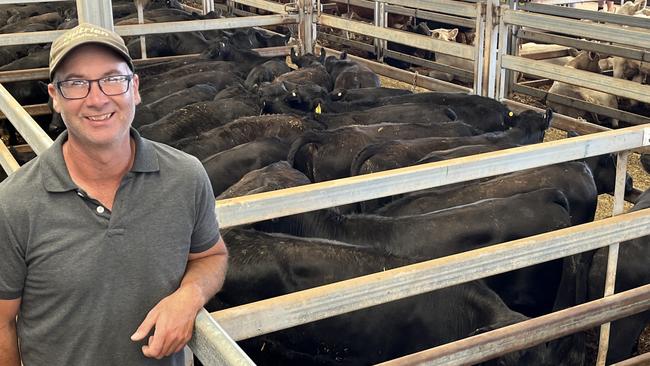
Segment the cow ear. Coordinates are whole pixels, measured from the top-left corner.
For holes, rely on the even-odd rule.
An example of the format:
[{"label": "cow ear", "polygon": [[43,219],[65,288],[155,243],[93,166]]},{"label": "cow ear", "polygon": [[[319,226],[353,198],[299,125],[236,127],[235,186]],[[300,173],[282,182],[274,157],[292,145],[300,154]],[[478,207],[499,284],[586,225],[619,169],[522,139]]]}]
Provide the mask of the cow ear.
[{"label": "cow ear", "polygon": [[344,51],[340,54],[340,60],[345,60],[347,57],[347,53],[348,52]]},{"label": "cow ear", "polygon": [[441,36],[440,32],[436,30],[436,31],[431,32],[431,36],[435,39],[440,39],[441,37]]},{"label": "cow ear", "polygon": [[589,51],[588,56],[590,60],[594,61],[598,61],[600,59],[600,55],[596,52],[592,51]]},{"label": "cow ear", "polygon": [[459,31],[458,28],[455,28],[451,30],[449,34],[450,35],[450,39],[455,39],[457,36]]},{"label": "cow ear", "polygon": [[295,48],[292,47],[291,50],[290,54],[290,58],[292,63],[297,65],[298,64],[297,57],[296,53]]},{"label": "cow ear", "polygon": [[319,60],[321,64],[325,64],[324,63],[326,56],[326,52],[324,47],[322,47],[321,50],[320,54],[320,58]]}]

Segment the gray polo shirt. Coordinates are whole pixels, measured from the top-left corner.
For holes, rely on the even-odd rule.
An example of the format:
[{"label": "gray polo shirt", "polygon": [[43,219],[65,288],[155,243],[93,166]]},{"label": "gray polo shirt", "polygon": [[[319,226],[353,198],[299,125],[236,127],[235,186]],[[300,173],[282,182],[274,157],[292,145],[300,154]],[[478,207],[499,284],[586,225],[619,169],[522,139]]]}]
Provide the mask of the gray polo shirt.
[{"label": "gray polo shirt", "polygon": [[131,342],[130,337],[154,305],[178,288],[186,267],[188,254],[208,250],[219,240],[219,233],[214,208],[214,196],[205,170],[197,159],[170,147],[144,139],[132,128],[131,134],[136,146],[134,165],[120,183],[111,212],[84,193],[71,180],[62,155],[62,145],[68,136],[64,132],[45,153],[24,166],[0,184],[0,299],[23,298],[17,326],[24,366],[117,365],[183,365],[182,353],[160,360],[145,358],[141,351],[142,342]]}]

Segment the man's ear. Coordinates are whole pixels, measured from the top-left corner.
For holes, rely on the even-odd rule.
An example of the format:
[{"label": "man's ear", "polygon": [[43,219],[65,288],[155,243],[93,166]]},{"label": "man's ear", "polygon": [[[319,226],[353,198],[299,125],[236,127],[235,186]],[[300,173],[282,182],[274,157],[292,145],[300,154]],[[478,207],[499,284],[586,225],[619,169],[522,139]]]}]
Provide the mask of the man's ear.
[{"label": "man's ear", "polygon": [[47,84],[47,90],[50,97],[52,101],[52,108],[54,112],[60,113],[60,107],[58,103],[57,92],[55,87],[52,83],[48,83],[50,84]]},{"label": "man's ear", "polygon": [[134,99],[135,105],[139,105],[141,102],[141,97],[139,93],[139,76],[136,74],[134,74],[132,79],[133,87]]}]

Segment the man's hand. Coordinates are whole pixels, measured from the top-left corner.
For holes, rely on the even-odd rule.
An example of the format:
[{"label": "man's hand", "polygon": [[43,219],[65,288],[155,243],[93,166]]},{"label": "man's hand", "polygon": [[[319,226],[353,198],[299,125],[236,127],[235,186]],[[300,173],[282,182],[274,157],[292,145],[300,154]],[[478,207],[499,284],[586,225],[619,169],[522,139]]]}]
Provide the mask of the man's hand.
[{"label": "man's hand", "polygon": [[135,333],[131,336],[131,340],[138,341],[144,339],[154,327],[154,334],[148,338],[147,345],[142,346],[142,351],[145,356],[158,359],[168,356],[180,351],[187,343],[191,338],[194,324],[196,316],[203,304],[197,291],[192,291],[191,287],[181,287],[169,296],[161,300],[147,315]]},{"label": "man's hand", "polygon": [[227,268],[228,253],[222,238],[208,250],[200,253],[191,253],[188,258],[187,269],[179,287],[175,292],[161,300],[147,315],[131,338],[135,342],[143,339],[155,328],[153,336],[149,337],[146,345],[142,347],[143,355],[158,359],[180,351],[191,338],[196,316],[201,308],[223,285]]},{"label": "man's hand", "polygon": [[0,365],[5,366],[21,366],[21,361],[16,330],[16,317],[19,311],[21,302],[21,298],[10,300],[0,300]]}]

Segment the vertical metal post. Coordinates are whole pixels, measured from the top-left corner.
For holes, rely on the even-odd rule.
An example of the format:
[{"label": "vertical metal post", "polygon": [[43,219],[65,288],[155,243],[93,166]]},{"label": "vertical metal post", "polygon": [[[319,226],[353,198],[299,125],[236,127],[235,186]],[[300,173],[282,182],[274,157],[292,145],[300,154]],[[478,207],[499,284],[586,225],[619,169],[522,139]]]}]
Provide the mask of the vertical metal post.
[{"label": "vertical metal post", "polygon": [[300,54],[310,53],[314,53],[314,35],[313,30],[314,26],[313,15],[313,0],[298,0],[299,20],[299,31],[298,33],[301,45]]},{"label": "vertical metal post", "polygon": [[78,17],[79,23],[84,22],[95,24],[110,30],[114,30],[113,17],[111,1],[92,0],[76,0],[77,15]]},{"label": "vertical metal post", "polygon": [[484,59],[483,72],[483,83],[484,91],[482,95],[492,98],[496,98],[497,69],[497,50],[499,33],[500,15],[500,4],[499,0],[487,0],[485,11],[486,15],[485,28],[485,45],[483,55]]},{"label": "vertical metal post", "polygon": [[[143,1],[140,1],[136,0],[137,13],[138,17],[138,21],[139,25],[144,23],[143,10]],[[147,52],[145,36],[141,34],[140,38],[141,56],[142,59],[147,59]]]},{"label": "vertical metal post", "polygon": [[488,7],[486,3],[480,1],[476,3],[477,11],[477,16],[475,22],[475,29],[474,50],[475,48],[473,67],[474,74],[473,85],[474,94],[481,95],[485,95],[483,75],[484,73],[484,64],[486,64],[484,54],[486,47],[486,43],[488,40],[485,35],[487,16],[486,14]]},{"label": "vertical metal post", "polygon": [[[388,15],[385,9],[385,3],[382,1],[375,1],[374,6],[374,25],[378,27],[386,28],[388,23]],[[375,48],[376,58],[379,62],[383,62],[386,46],[387,48],[387,41],[379,38],[374,38],[374,44]]]},{"label": "vertical metal post", "polygon": [[7,175],[11,174],[20,168],[20,166],[4,143],[4,142],[0,141],[0,164]]},{"label": "vertical metal post", "polygon": [[212,11],[214,11],[214,0],[203,0],[203,15],[204,15]]},{"label": "vertical metal post", "polygon": [[503,69],[502,64],[502,56],[507,54],[507,43],[509,39],[508,34],[509,30],[509,26],[507,26],[503,20],[503,13],[507,7],[500,7],[499,26],[498,34],[499,38],[499,49],[496,68],[496,75],[498,75],[496,82],[497,95],[497,99],[500,100],[506,98],[505,91],[506,78],[506,74],[507,70]]},{"label": "vertical metal post", "polygon": [[[624,198],[627,163],[629,155],[629,151],[618,152],[617,161],[617,166],[615,186],[613,211],[611,215],[615,216],[621,214],[624,208]],[[604,295],[605,297],[614,294],[615,289],[616,275],[619,247],[619,243],[614,243],[609,246],[608,251],[608,259]],[[610,331],[610,323],[601,324],[600,333],[598,354],[596,366],[604,366],[606,363],[609,341]]]},{"label": "vertical metal post", "polygon": [[232,0],[226,0],[226,10],[228,15],[232,15],[234,14],[235,2]]}]

